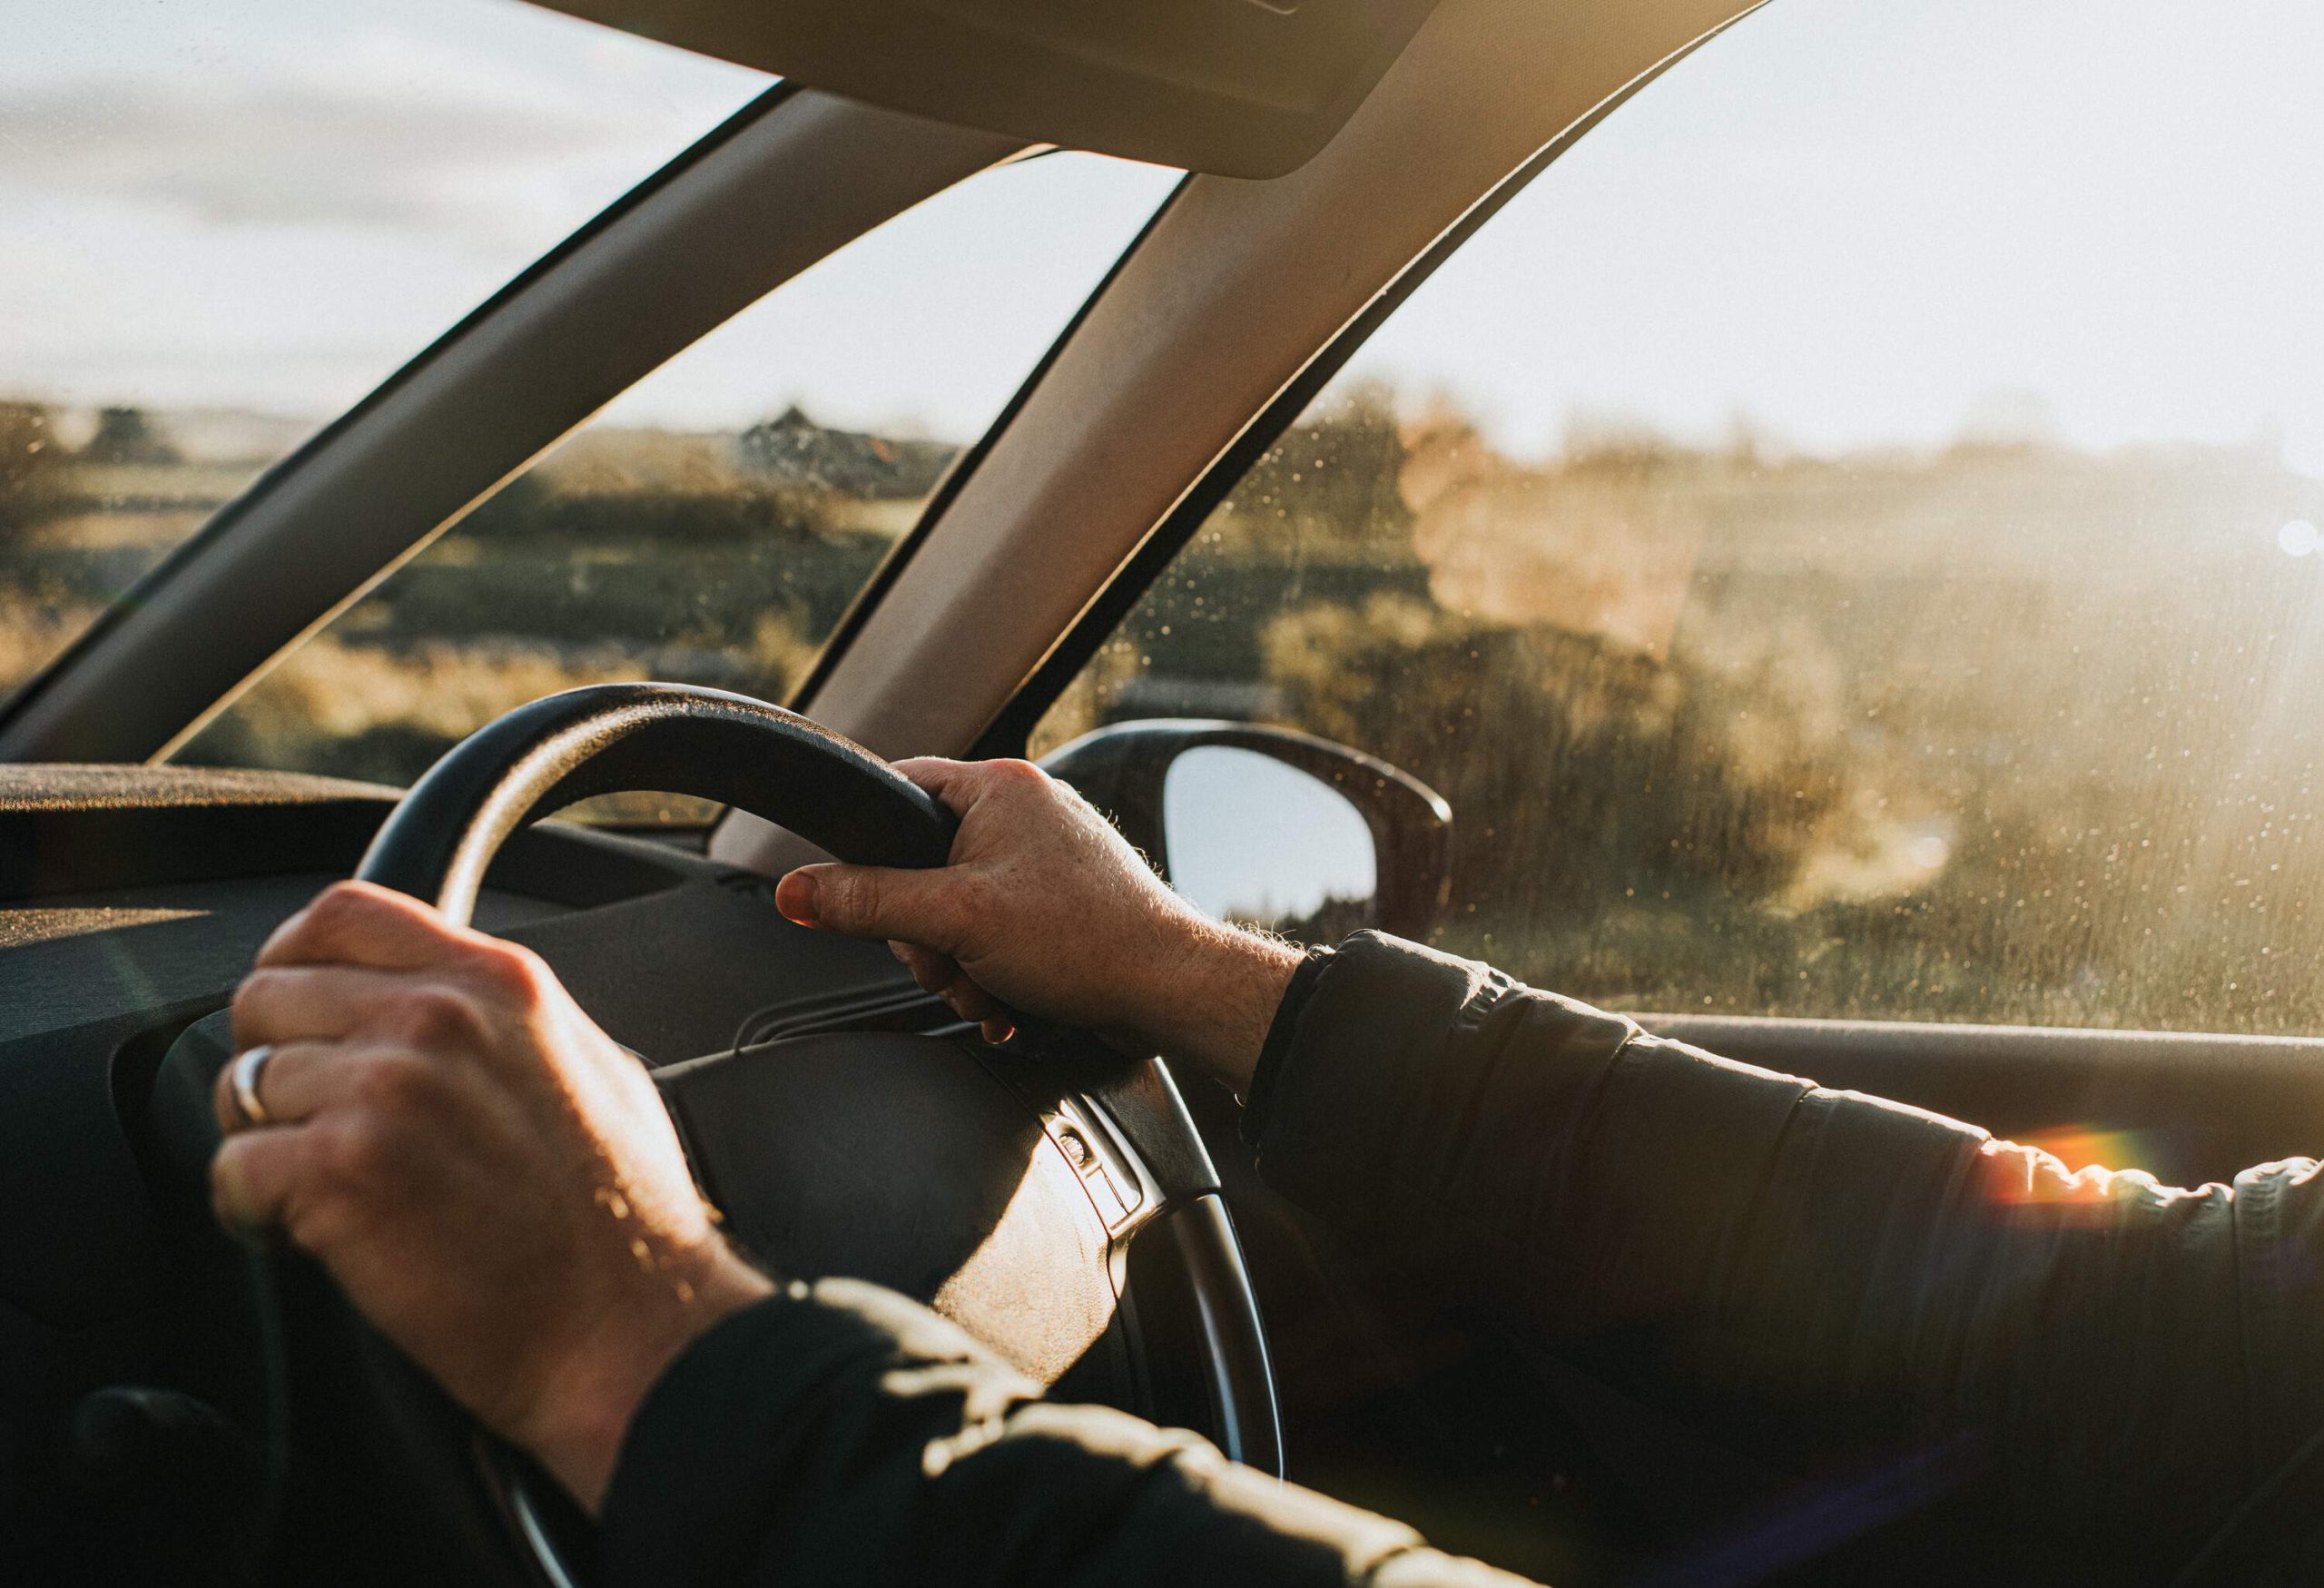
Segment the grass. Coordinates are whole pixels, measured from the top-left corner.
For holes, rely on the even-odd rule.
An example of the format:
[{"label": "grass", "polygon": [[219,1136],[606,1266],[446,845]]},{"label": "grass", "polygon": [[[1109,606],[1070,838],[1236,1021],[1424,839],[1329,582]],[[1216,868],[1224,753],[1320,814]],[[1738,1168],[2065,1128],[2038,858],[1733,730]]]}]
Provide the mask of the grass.
[{"label": "grass", "polygon": [[[2250,449],[2191,448],[2094,456],[2047,446],[1977,447],[1824,459],[1691,449],[1634,437],[1529,459],[1501,455],[1442,407],[1413,423],[1364,395],[1332,399],[1259,464],[1166,571],[1036,731],[1034,753],[1118,716],[1238,707],[1379,754],[1438,787],[1456,811],[1452,905],[1440,941],[1542,983],[1621,1008],[2324,1033],[2324,981],[2310,914],[2324,888],[2315,703],[2324,698],[2324,559],[2288,560],[2273,539],[2288,519],[2324,520],[2324,488]],[[780,699],[917,510],[917,499],[833,488],[812,469],[753,472],[719,439],[604,431],[514,484],[260,682],[192,743],[189,758],[408,782],[456,738],[527,699],[586,682],[673,676]],[[0,686],[36,667],[231,484],[219,469],[124,465],[0,483]],[[641,797],[617,807],[620,819],[693,820],[703,806]],[[832,455],[858,469],[880,466],[881,449],[858,437]]]}]

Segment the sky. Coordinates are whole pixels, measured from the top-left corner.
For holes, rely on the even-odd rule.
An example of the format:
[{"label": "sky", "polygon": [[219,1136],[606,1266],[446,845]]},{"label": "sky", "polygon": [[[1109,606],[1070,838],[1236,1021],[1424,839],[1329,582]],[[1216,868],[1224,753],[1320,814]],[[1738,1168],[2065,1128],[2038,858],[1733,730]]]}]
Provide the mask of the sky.
[{"label": "sky", "polygon": [[1357,366],[1415,387],[1442,382],[1519,450],[1547,443],[1576,409],[1708,439],[1743,413],[1809,451],[1948,439],[1966,427],[2021,428],[2043,409],[2063,439],[2097,448],[2145,439],[2239,441],[2280,425],[2296,465],[2324,468],[2324,5],[2250,0],[1777,0],[1677,66],[1578,143],[1485,228],[1378,336]]},{"label": "sky", "polygon": [[0,387],[70,400],[238,405],[319,419],[347,406],[536,256],[761,89],[759,76],[500,0],[78,0],[12,17],[0,74]]},{"label": "sky", "polygon": [[[2079,445],[2278,439],[2295,467],[2324,470],[2324,7],[2247,0],[1776,0],[1622,107],[1520,196],[1393,319],[1350,372],[1460,401],[1512,451],[1549,450],[1576,413],[1714,439],[1741,419],[1807,451],[1943,441],[1969,428],[2046,429]],[[13,19],[0,69],[0,390],[64,401],[247,407],[320,421],[351,402],[537,254],[764,87],[759,75],[501,0],[79,0]],[[693,428],[744,424],[795,399],[826,421],[973,437],[1171,183],[1171,173],[1076,155],[986,174],[830,260],[624,398],[611,419]]]}]

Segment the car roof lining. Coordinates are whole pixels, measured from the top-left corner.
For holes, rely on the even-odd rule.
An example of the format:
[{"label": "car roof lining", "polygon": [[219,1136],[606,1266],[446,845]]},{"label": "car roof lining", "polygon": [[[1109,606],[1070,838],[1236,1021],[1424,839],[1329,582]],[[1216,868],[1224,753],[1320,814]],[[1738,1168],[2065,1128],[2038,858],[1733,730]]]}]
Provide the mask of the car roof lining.
[{"label": "car roof lining", "polygon": [[906,113],[1010,136],[1245,179],[1275,177],[1303,164],[1339,130],[1439,0],[1110,0],[1103,5],[1064,0],[534,0],[548,8]]}]

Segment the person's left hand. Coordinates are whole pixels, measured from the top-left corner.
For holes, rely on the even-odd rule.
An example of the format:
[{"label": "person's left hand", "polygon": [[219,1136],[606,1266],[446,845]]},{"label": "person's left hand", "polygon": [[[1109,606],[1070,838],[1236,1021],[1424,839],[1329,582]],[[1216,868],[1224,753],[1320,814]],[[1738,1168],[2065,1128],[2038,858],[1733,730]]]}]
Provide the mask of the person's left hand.
[{"label": "person's left hand", "polygon": [[534,1453],[592,1510],[599,1503],[626,1425],[656,1376],[698,1333],[773,1289],[723,1238],[692,1180],[673,1126],[644,1068],[585,1015],[539,958],[516,945],[449,924],[426,904],[366,883],[339,883],[273,933],[233,1001],[235,1050],[271,1044],[257,1090],[265,1122],[243,1119],[223,1071],[216,1102],[227,1136],[212,1166],[214,1206],[230,1226],[275,1228],[321,1260],[357,1307],[487,1426]]}]

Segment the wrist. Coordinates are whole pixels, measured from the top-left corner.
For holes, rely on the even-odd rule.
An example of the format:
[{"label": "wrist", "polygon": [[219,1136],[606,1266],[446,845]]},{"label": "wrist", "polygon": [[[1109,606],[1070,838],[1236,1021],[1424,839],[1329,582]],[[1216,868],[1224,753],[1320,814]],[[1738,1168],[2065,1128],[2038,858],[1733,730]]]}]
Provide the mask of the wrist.
[{"label": "wrist", "polygon": [[538,1396],[538,1410],[510,1435],[554,1475],[593,1516],[599,1509],[628,1429],[657,1380],[694,1340],[728,1317],[774,1294],[774,1283],[720,1241],[683,1280],[673,1277],[669,1287],[645,1305],[615,1305],[603,1310],[608,1325],[571,1355]]},{"label": "wrist", "polygon": [[1204,920],[1189,934],[1168,975],[1157,980],[1160,1000],[1140,1024],[1139,1035],[1152,1047],[1196,1065],[1240,1096],[1246,1093],[1275,1012],[1303,956],[1298,948],[1259,933]]}]

